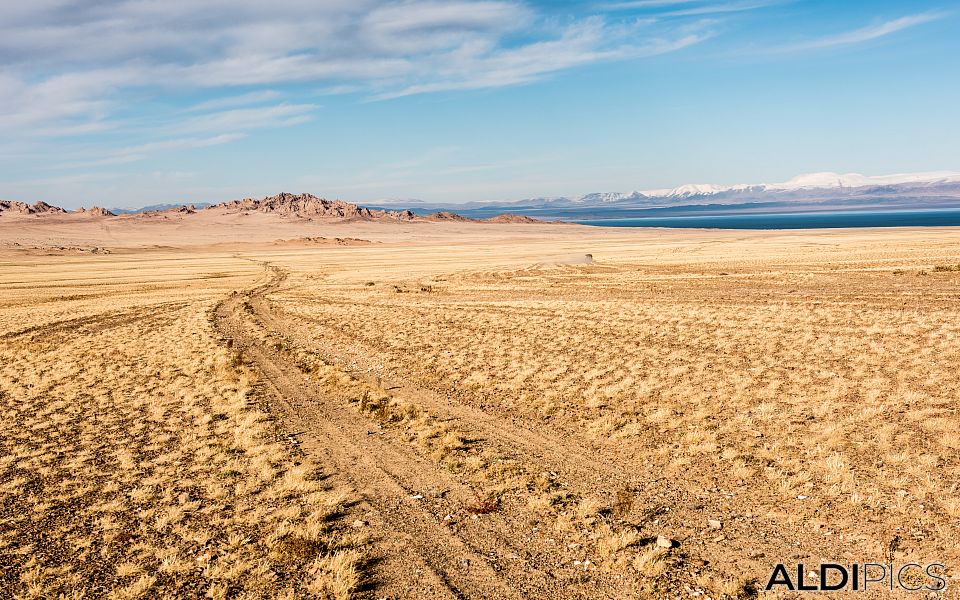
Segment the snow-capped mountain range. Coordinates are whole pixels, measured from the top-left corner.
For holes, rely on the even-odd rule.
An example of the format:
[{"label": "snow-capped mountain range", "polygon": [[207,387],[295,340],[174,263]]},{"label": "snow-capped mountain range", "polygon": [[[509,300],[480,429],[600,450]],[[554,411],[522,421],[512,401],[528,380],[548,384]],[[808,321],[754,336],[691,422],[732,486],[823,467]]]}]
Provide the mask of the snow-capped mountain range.
[{"label": "snow-capped mountain range", "polygon": [[960,183],[960,172],[941,171],[933,172],[899,174],[875,176],[868,176],[857,173],[840,174],[832,172],[819,172],[798,175],[785,182],[780,183],[740,184],[727,186],[712,184],[687,184],[672,188],[639,191],[626,194],[589,194],[579,199],[590,202],[599,201],[612,202],[640,196],[651,198],[686,198],[696,196],[709,196],[729,192],[779,192],[805,190],[857,188],[873,186],[886,186],[906,184],[923,184]]},{"label": "snow-capped mountain range", "polygon": [[623,193],[593,193],[575,197],[543,197],[517,201],[473,202],[463,204],[424,202],[414,200],[383,202],[383,206],[411,208],[416,211],[437,210],[452,210],[466,216],[481,217],[506,211],[544,218],[571,219],[634,216],[650,212],[724,212],[854,210],[960,207],[960,171],[931,172],[870,176],[854,173],[821,172],[799,175],[781,183],[740,184],[736,185],[689,184],[667,189],[656,189]]}]

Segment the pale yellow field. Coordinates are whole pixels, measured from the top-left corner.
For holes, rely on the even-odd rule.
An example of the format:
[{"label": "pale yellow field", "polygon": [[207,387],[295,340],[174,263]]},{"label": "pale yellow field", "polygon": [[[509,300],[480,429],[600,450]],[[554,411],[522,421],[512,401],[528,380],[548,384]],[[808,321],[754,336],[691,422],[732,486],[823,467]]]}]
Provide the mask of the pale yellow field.
[{"label": "pale yellow field", "polygon": [[200,593],[253,597],[357,594],[362,597],[749,597],[777,562],[941,562],[948,565],[948,598],[960,585],[960,267],[960,231],[951,229],[778,232],[625,231],[556,226],[423,225],[413,237],[388,227],[339,225],[338,235],[379,241],[361,245],[245,245],[121,251],[108,255],[39,255],[37,251],[9,250],[0,259],[0,405],[2,409],[0,584],[24,596],[179,596]]},{"label": "pale yellow field", "polygon": [[348,488],[334,488],[323,480],[323,467],[296,451],[257,404],[256,373],[237,364],[211,328],[209,311],[230,289],[252,284],[260,273],[256,265],[224,255],[193,256],[171,253],[95,259],[66,257],[4,259],[0,298],[0,449],[0,563],[0,597],[47,598],[236,596],[240,590],[255,597],[299,597],[310,591],[344,598],[356,583],[362,536],[341,530],[336,517],[356,498]]}]

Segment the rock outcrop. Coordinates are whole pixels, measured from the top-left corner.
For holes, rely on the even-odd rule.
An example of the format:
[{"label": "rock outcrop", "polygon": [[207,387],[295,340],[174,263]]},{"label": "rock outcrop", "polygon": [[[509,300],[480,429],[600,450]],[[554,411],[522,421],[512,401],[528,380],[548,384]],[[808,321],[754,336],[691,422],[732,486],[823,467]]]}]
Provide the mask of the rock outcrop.
[{"label": "rock outcrop", "polygon": [[66,213],[64,209],[50,205],[44,202],[39,201],[31,205],[21,202],[0,200],[0,213],[8,212],[13,213],[29,215],[37,214],[58,213]]},{"label": "rock outcrop", "polygon": [[76,214],[83,214],[96,217],[108,217],[117,216],[116,214],[107,209],[100,207],[94,206],[88,209],[83,207],[76,209]]},{"label": "rock outcrop", "polygon": [[[284,217],[349,221],[355,220],[400,222],[417,221],[507,223],[543,223],[543,221],[524,215],[504,214],[485,219],[469,218],[450,211],[433,212],[427,215],[418,215],[410,210],[371,209],[340,200],[329,200],[306,193],[301,194],[282,193],[260,199],[249,198],[215,204],[202,209],[194,205],[172,205],[161,210],[148,210],[134,215],[124,214],[123,218],[134,218],[139,217],[167,219],[177,215],[192,215],[202,211],[218,211],[223,214],[241,214],[254,212],[275,214]],[[22,215],[64,214],[68,211],[41,201],[31,205],[16,201],[0,200],[0,214],[6,213]],[[117,217],[116,213],[108,209],[94,206],[90,208],[77,208],[73,214],[95,217]]]},{"label": "rock outcrop", "polygon": [[365,208],[354,204],[338,200],[331,201],[308,194],[281,193],[277,195],[258,199],[250,198],[213,205],[205,210],[221,210],[229,213],[238,212],[262,212],[302,218],[327,218],[345,220],[375,220],[408,221],[415,219],[416,215],[410,210],[397,211]]},{"label": "rock outcrop", "polygon": [[447,211],[441,211],[428,214],[426,218],[432,221],[459,221],[457,222],[475,221],[475,219],[465,217],[453,212]]},{"label": "rock outcrop", "polygon": [[504,213],[484,220],[490,223],[531,223],[529,224],[538,223],[544,223],[544,221],[531,217],[523,215],[517,215],[508,213]]}]

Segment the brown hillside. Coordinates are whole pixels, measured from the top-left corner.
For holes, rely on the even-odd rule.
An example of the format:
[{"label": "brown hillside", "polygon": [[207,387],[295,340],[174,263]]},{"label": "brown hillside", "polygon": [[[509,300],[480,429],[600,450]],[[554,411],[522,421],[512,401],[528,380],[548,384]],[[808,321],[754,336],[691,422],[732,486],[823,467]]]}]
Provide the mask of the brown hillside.
[{"label": "brown hillside", "polygon": [[0,214],[7,212],[23,214],[65,213],[64,209],[50,205],[44,202],[40,201],[30,205],[23,202],[0,200]]},{"label": "brown hillside", "polygon": [[412,220],[416,217],[412,211],[393,211],[364,208],[352,203],[337,200],[331,201],[308,194],[281,193],[275,196],[266,197],[262,199],[246,199],[221,203],[210,207],[206,210],[219,210],[227,213],[246,212],[259,212],[306,218],[323,218],[377,220],[406,221]]}]

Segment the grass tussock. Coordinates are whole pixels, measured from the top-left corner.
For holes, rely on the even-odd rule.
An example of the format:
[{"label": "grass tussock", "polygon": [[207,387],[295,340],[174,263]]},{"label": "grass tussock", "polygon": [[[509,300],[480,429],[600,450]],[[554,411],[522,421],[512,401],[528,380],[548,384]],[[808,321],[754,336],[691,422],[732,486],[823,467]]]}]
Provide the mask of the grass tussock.
[{"label": "grass tussock", "polygon": [[441,420],[414,402],[397,398],[380,385],[357,377],[323,360],[315,354],[263,328],[259,331],[275,350],[284,352],[302,373],[310,373],[311,383],[326,397],[332,397],[353,405],[357,410],[454,473],[465,476],[477,494],[476,500],[463,506],[465,514],[476,516],[507,510],[530,510],[553,520],[553,529],[578,546],[594,547],[604,560],[603,567],[609,569],[629,569],[639,533],[612,515],[622,516],[632,502],[632,492],[622,490],[614,502],[594,496],[582,496],[561,490],[555,474],[533,471],[521,460],[480,444],[470,444],[451,422]]},{"label": "grass tussock", "polygon": [[[352,501],[352,492],[332,487],[317,475],[318,468],[292,449],[271,418],[256,407],[256,377],[219,343],[209,323],[210,298],[220,291],[176,286],[177,304],[168,304],[163,291],[133,285],[114,291],[128,306],[104,305],[81,324],[47,325],[36,315],[31,322],[39,330],[6,339],[0,345],[0,559],[0,590],[20,598],[289,597],[347,598],[362,578],[362,539],[343,531],[339,519]],[[56,302],[56,288],[47,291],[46,316],[50,324],[72,308]],[[217,272],[217,286],[230,278]]]},{"label": "grass tussock", "polygon": [[[924,557],[955,556],[958,465],[950,459],[960,447],[955,400],[960,391],[960,315],[954,278],[931,276],[958,272],[953,238],[897,244],[859,239],[839,241],[828,251],[782,239],[731,241],[718,234],[722,254],[693,242],[672,242],[673,248],[630,241],[612,251],[606,264],[466,269],[445,275],[443,294],[390,294],[375,288],[357,288],[349,277],[317,292],[301,289],[273,298],[286,317],[310,324],[318,339],[338,335],[376,351],[376,363],[444,396],[592,445],[661,476],[707,490],[734,491],[738,508],[751,515],[779,515],[792,523],[832,515],[817,544],[846,547],[858,534],[882,539],[889,527],[910,522]],[[594,535],[601,524],[614,524],[603,546],[608,552],[626,532],[616,521],[635,519],[640,506],[616,507],[616,498],[601,496],[615,514],[581,515],[574,507],[585,498],[570,499],[521,463],[527,487],[523,497],[529,510],[556,516],[563,531]],[[408,263],[378,263],[385,277],[411,268]],[[484,469],[491,462],[482,456],[458,459]]]}]

